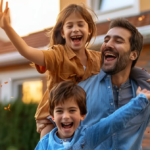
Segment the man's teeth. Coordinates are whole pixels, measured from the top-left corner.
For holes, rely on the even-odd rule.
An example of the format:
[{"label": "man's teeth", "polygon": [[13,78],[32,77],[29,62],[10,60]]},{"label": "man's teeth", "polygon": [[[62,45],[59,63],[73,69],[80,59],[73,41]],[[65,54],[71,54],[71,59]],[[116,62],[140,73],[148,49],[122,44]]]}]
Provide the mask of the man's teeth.
[{"label": "man's teeth", "polygon": [[116,57],[114,54],[110,53],[106,53],[105,56],[112,56]]}]

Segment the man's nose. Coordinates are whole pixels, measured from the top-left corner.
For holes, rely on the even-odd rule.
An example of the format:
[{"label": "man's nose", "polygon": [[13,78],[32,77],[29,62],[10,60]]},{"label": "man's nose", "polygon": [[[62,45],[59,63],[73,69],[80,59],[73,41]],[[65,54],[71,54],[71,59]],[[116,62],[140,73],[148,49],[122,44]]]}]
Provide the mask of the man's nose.
[{"label": "man's nose", "polygon": [[114,42],[111,40],[110,40],[106,43],[105,44],[105,48],[107,49],[108,48],[112,48],[113,50],[114,46]]}]

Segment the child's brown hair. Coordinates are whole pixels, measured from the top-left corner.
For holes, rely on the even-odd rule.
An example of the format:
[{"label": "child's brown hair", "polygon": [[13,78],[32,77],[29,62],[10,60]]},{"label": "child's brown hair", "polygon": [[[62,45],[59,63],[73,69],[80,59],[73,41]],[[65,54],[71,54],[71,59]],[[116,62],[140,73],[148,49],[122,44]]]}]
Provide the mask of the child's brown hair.
[{"label": "child's brown hair", "polygon": [[88,46],[90,42],[93,37],[96,37],[96,27],[95,23],[94,18],[96,18],[96,14],[91,9],[87,8],[84,4],[80,5],[74,4],[72,4],[68,6],[61,11],[58,16],[57,19],[56,23],[52,30],[50,32],[50,46],[51,46],[55,45],[60,44],[64,45],[65,43],[65,39],[63,39],[61,35],[61,31],[63,27],[64,23],[66,19],[70,14],[76,12],[74,13],[79,13],[87,23],[91,34],[89,36],[87,40],[86,46]]},{"label": "child's brown hair", "polygon": [[86,104],[86,93],[81,87],[77,85],[72,81],[64,81],[60,82],[61,83],[55,85],[51,90],[49,97],[49,105],[50,111],[49,109],[50,115],[54,116],[53,115],[55,106],[59,104],[63,103],[69,98],[73,98],[74,101],[78,103],[77,104],[80,110],[80,114],[83,115],[85,115],[87,113]]}]

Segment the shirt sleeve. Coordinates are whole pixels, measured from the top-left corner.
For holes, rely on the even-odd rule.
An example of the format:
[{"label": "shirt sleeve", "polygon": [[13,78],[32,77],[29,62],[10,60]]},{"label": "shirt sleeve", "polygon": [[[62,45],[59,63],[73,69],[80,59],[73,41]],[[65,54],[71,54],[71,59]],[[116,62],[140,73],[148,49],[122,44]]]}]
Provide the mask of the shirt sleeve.
[{"label": "shirt sleeve", "polygon": [[110,136],[116,132],[117,132],[127,127],[127,125],[131,119],[132,119],[142,112],[149,104],[149,102],[144,94],[140,94],[135,98],[131,99],[131,101],[127,104],[115,111],[114,113],[107,117],[100,120],[99,122],[92,126],[87,128],[85,132],[85,138],[90,148],[94,149],[95,148],[102,142],[105,140]]},{"label": "shirt sleeve", "polygon": [[36,68],[39,73],[45,73],[46,70],[48,70],[52,72],[54,72],[58,67],[59,63],[62,59],[62,50],[58,47],[54,46],[48,50],[42,50],[42,51],[44,55],[45,66],[42,66],[35,64]]},{"label": "shirt sleeve", "polygon": [[134,80],[135,80],[138,85],[139,86],[143,89],[145,89],[150,90],[150,75],[144,68],[134,67],[131,69],[130,77]]},{"label": "shirt sleeve", "polygon": [[39,141],[35,149],[36,150],[47,150],[43,147],[43,143],[40,141]]}]

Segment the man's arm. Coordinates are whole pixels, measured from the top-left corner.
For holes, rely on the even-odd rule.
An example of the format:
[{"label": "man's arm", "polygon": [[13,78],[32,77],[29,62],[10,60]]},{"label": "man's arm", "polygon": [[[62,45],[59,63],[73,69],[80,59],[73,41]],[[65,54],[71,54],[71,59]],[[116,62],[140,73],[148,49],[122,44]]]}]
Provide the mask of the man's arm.
[{"label": "man's arm", "polygon": [[130,75],[131,79],[135,80],[138,85],[139,86],[143,89],[145,89],[150,90],[150,75],[144,68],[134,67],[131,69],[131,71]]}]

